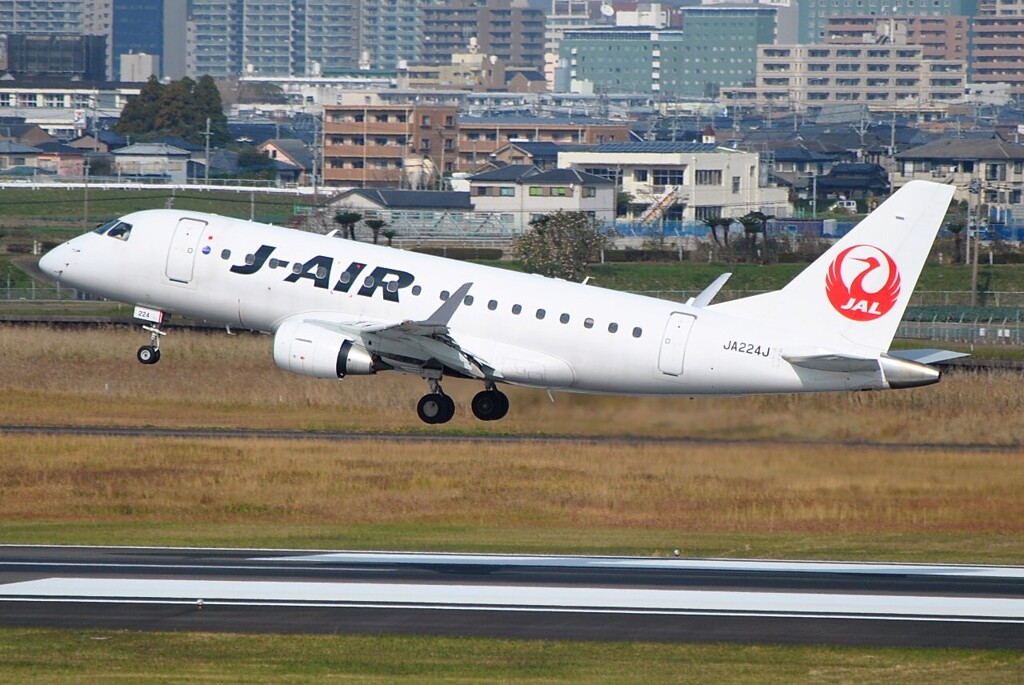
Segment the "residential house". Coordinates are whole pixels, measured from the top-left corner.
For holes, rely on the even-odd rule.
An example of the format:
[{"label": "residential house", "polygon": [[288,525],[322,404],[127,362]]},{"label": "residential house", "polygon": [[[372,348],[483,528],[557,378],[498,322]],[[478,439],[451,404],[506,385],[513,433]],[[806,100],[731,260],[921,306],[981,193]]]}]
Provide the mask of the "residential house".
[{"label": "residential house", "polygon": [[[394,231],[400,240],[420,244],[434,240],[447,241],[474,238],[511,239],[514,229],[510,220],[494,213],[475,211],[468,191],[437,191],[357,188],[340,193],[328,203],[329,217],[340,211],[359,211],[365,219],[373,218],[387,221],[387,230]],[[357,227],[357,237],[366,235],[367,228]]]},{"label": "residential house", "polygon": [[609,179],[634,198],[629,212],[632,219],[646,222],[660,219],[694,221],[718,217],[738,217],[757,210],[776,217],[790,214],[787,189],[768,185],[767,170],[763,171],[759,154],[705,143],[641,142],[598,145],[591,148],[559,152],[559,167],[570,168]]},{"label": "residential house", "polygon": [[139,143],[119,149],[113,152],[116,175],[121,176],[141,177],[164,180],[171,183],[185,184],[188,180],[188,162],[191,154],[186,150],[162,143]]},{"label": "residential house", "polygon": [[271,139],[258,146],[259,150],[278,163],[278,180],[292,183],[305,184],[313,172],[314,161],[312,153],[303,141],[296,139]]},{"label": "residential house", "polygon": [[0,140],[0,174],[7,176],[35,175],[38,171],[38,158],[41,150],[35,147],[7,140]]},{"label": "residential house", "polygon": [[85,176],[85,160],[86,152],[78,148],[56,142],[41,143],[37,146],[41,151],[37,157],[39,170],[61,177],[79,178]]},{"label": "residential house", "polygon": [[923,179],[958,186],[954,200],[966,200],[976,207],[979,200],[996,212],[1010,211],[1019,216],[1024,215],[1024,145],[1008,142],[994,135],[983,139],[973,138],[944,138],[896,154],[897,167],[891,178],[893,191],[914,179]]},{"label": "residential house", "polygon": [[543,215],[563,211],[581,211],[604,223],[612,223],[615,217],[616,195],[615,182],[607,178],[571,169],[555,169],[543,171],[531,165],[509,165],[471,176],[467,180],[475,209],[479,212],[493,212],[504,216],[511,221],[518,231],[525,231],[530,222]]}]

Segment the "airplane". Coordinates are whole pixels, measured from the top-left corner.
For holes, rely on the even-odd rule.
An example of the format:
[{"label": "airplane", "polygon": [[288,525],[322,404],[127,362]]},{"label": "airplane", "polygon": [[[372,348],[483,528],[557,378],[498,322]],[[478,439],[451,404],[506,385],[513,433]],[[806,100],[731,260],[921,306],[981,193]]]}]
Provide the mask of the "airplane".
[{"label": "airplane", "polygon": [[65,285],[135,306],[134,315],[151,338],[136,354],[142,364],[158,363],[168,315],[183,315],[223,326],[272,334],[274,363],[289,372],[328,379],[395,371],[422,377],[430,388],[417,404],[418,418],[429,424],[443,424],[455,416],[456,402],[441,388],[444,378],[474,379],[484,386],[471,401],[472,414],[487,422],[507,414],[510,401],[498,386],[513,385],[568,392],[631,395],[738,395],[899,389],[938,383],[940,373],[932,364],[962,355],[939,350],[888,350],[954,192],[953,186],[915,180],[902,187],[781,290],[712,304],[730,274],[722,274],[700,294],[682,303],[422,254],[212,214],[165,209],[139,211],[120,217],[52,249],[38,261],[41,271]]}]

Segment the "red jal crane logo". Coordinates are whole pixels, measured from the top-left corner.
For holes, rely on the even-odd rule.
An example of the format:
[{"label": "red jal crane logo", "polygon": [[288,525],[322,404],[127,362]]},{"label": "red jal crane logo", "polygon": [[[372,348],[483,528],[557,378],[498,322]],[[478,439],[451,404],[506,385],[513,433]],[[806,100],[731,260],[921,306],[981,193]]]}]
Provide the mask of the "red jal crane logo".
[{"label": "red jal crane logo", "polygon": [[891,310],[896,303],[901,289],[901,280],[897,266],[891,256],[879,248],[868,245],[855,245],[841,252],[829,267],[825,281],[827,297],[835,309],[844,316],[854,321],[869,321],[879,318]]}]

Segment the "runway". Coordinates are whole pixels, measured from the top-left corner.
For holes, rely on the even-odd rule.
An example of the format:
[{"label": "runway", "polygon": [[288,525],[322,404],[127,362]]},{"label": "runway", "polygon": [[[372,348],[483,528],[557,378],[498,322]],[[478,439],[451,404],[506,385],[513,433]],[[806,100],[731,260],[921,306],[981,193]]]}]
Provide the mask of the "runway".
[{"label": "runway", "polygon": [[668,558],[523,556],[181,548],[0,546],[0,625],[245,632],[452,635],[522,638],[997,648],[1024,648],[1024,567],[801,562]]}]

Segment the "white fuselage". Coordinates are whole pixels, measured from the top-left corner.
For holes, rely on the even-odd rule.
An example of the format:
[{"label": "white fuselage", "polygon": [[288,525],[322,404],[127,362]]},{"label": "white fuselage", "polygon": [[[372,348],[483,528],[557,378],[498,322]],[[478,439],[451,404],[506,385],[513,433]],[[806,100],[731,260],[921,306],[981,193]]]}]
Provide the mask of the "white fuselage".
[{"label": "white fuselage", "polygon": [[284,228],[212,215],[169,210],[151,210],[122,217],[133,228],[127,241],[89,232],[72,240],[45,256],[41,266],[70,285],[111,299],[240,328],[274,332],[283,320],[298,316],[343,322],[382,323],[423,320],[444,303],[444,295],[472,282],[468,297],[452,316],[447,329],[460,348],[493,369],[493,381],[570,391],[624,394],[737,394],[887,388],[880,371],[841,372],[801,368],[782,358],[787,351],[842,343],[817,330],[809,341],[806,331],[777,327],[769,310],[755,322],[716,310],[715,306],[699,307]]}]

